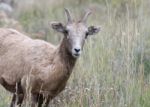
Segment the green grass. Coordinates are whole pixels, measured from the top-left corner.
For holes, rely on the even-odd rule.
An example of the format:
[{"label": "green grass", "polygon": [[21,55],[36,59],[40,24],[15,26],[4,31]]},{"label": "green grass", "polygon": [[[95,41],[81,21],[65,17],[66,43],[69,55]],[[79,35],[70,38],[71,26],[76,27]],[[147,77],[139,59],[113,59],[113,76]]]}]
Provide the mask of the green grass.
[{"label": "green grass", "polygon": [[[32,6],[24,5],[23,7],[19,7],[13,17],[20,22],[26,32],[30,34],[38,32],[40,30],[44,31],[46,35],[46,41],[58,44],[62,35],[51,30],[52,29],[48,26],[49,21],[60,21],[65,22],[64,6],[68,8],[74,13],[75,17],[79,17],[83,13],[82,11],[88,8],[92,9],[93,13],[88,20],[89,24],[97,25],[101,25],[101,32],[97,35],[88,38],[85,45],[84,51],[77,64],[68,82],[66,89],[49,104],[53,107],[150,107],[150,78],[149,69],[150,61],[149,57],[150,53],[149,49],[150,47],[150,34],[149,30],[150,26],[149,16],[150,18],[149,9],[150,1],[148,0],[84,0],[61,0],[58,4],[56,1],[52,0],[52,2],[45,0],[45,3],[39,0],[39,2],[35,2]],[[10,102],[10,94],[0,87],[0,107],[7,107]]]}]

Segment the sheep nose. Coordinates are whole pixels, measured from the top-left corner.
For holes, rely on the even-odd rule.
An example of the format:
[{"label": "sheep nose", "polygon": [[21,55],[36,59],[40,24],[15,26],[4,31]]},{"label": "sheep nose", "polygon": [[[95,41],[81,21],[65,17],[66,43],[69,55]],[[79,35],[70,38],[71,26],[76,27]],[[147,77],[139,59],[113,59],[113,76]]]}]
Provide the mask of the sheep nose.
[{"label": "sheep nose", "polygon": [[77,53],[81,50],[78,48],[73,49],[76,51],[74,52],[78,52]]}]

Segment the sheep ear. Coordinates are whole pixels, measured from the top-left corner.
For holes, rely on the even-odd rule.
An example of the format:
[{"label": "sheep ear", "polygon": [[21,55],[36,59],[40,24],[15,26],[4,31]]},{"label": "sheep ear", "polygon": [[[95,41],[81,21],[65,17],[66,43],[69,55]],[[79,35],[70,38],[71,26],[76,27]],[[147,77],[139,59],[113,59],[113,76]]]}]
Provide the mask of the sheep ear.
[{"label": "sheep ear", "polygon": [[64,33],[65,31],[65,27],[62,23],[58,22],[51,22],[51,27],[55,30],[59,32]]},{"label": "sheep ear", "polygon": [[100,27],[93,26],[89,26],[91,27],[88,27],[88,35],[93,35],[99,32],[100,31]]}]

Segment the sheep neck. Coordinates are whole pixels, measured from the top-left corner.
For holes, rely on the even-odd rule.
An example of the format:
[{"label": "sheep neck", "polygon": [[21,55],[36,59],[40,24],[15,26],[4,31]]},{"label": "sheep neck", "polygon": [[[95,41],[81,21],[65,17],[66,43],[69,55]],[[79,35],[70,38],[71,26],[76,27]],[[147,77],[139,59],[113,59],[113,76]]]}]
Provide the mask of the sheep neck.
[{"label": "sheep neck", "polygon": [[60,60],[63,64],[66,69],[65,73],[66,72],[69,76],[71,74],[76,62],[76,58],[74,58],[68,50],[67,47],[67,39],[65,38],[64,37],[58,49],[58,52]]}]

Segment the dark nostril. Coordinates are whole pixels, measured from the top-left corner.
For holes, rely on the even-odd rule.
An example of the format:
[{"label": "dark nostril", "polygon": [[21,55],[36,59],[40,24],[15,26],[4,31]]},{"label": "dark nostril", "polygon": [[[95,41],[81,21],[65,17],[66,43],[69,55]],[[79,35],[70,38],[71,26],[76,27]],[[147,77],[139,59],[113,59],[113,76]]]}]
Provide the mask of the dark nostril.
[{"label": "dark nostril", "polygon": [[79,50],[81,49],[75,49],[77,48],[73,49],[77,52],[81,51]]}]

